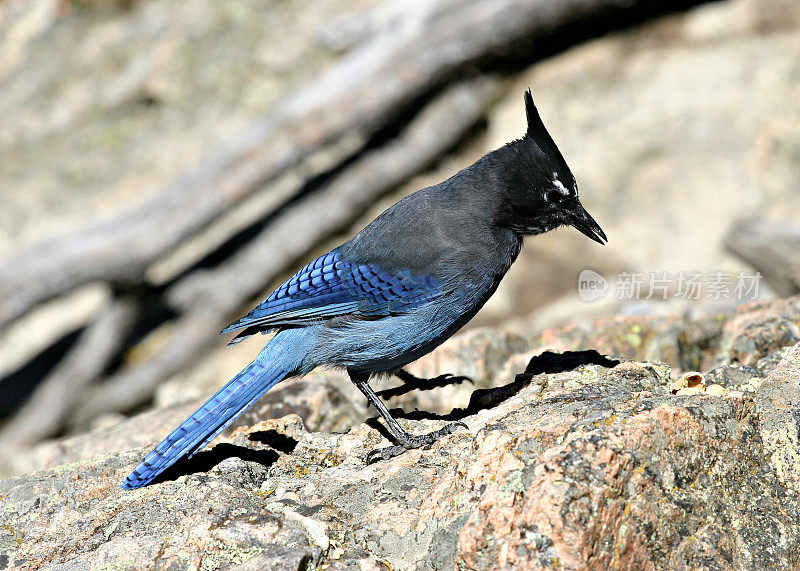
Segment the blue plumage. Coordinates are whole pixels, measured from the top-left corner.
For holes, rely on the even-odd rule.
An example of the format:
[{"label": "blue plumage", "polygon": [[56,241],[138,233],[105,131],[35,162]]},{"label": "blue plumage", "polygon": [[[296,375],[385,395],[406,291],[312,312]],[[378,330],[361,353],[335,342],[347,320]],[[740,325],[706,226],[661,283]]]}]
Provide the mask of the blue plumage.
[{"label": "blue plumage", "polygon": [[385,316],[410,310],[424,303],[434,300],[441,292],[440,284],[430,276],[417,276],[406,270],[391,272],[384,271],[376,264],[361,264],[343,261],[338,251],[334,250],[321,256],[301,269],[247,315],[224,329],[221,334],[245,328],[245,332],[230,342],[235,344],[253,333],[255,328],[262,332],[267,332],[281,326],[296,326],[334,317],[348,315],[369,318]]},{"label": "blue plumage", "polygon": [[284,376],[279,368],[270,375],[262,364],[254,361],[228,383],[151,451],[126,479],[121,487],[125,489],[133,489],[146,485],[177,460],[184,455],[190,456],[203,447],[230,424],[242,412]]},{"label": "blue plumage", "polygon": [[254,361],[160,443],[128,477],[121,487],[129,489],[147,485],[177,460],[201,449],[270,388],[287,377],[303,375],[319,366],[342,367],[383,418],[398,446],[372,452],[366,460],[390,457],[412,447],[426,445],[464,425],[454,422],[435,432],[417,436],[403,430],[367,383],[371,375],[397,370],[435,348],[473,317],[495,290],[520,251],[523,236],[542,233],[568,223],[599,243],[606,239],[602,230],[580,204],[575,180],[540,119],[529,92],[525,96],[528,127],[525,137],[490,153],[444,182],[417,192],[396,203],[345,244],[307,264],[244,317],[222,331],[240,331],[231,344],[258,332],[278,331]]},{"label": "blue plumage", "polygon": [[261,352],[255,360],[232,379],[151,451],[120,486],[125,489],[134,489],[148,484],[181,457],[190,456],[200,450],[229,425],[254,402],[290,373],[301,369],[301,355],[294,350],[302,347],[305,332],[301,330],[282,333],[271,341]]}]

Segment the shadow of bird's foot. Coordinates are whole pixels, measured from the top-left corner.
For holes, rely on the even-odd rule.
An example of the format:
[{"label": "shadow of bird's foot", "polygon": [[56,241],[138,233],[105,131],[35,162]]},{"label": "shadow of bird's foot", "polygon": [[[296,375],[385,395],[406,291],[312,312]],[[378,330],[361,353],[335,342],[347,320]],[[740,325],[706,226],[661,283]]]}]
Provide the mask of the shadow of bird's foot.
[{"label": "shadow of bird's foot", "polygon": [[430,378],[418,377],[402,369],[393,373],[408,386],[424,390],[452,384],[459,384],[466,381],[474,384],[474,382],[470,377],[461,375],[455,375],[448,373],[441,374],[435,377]]},{"label": "shadow of bird's foot", "polygon": [[380,449],[374,450],[367,454],[365,461],[368,465],[376,462],[380,460],[387,460],[402,454],[405,450],[409,449],[422,447],[431,444],[444,436],[451,434],[460,428],[468,429],[466,424],[460,421],[450,423],[438,430],[422,435],[413,435],[405,433],[402,444]]},{"label": "shadow of bird's foot", "polygon": [[422,379],[430,384],[440,386],[455,384],[460,384],[464,382],[469,382],[470,384],[474,384],[473,379],[467,376],[461,375],[454,375],[447,373],[428,379]]},{"label": "shadow of bird's foot", "polygon": [[403,381],[403,385],[381,391],[377,394],[382,398],[386,399],[405,394],[414,390],[430,390],[451,385],[461,384],[466,381],[474,385],[474,381],[470,377],[461,375],[442,374],[432,378],[427,378],[417,377],[402,369],[394,372],[394,375]]}]

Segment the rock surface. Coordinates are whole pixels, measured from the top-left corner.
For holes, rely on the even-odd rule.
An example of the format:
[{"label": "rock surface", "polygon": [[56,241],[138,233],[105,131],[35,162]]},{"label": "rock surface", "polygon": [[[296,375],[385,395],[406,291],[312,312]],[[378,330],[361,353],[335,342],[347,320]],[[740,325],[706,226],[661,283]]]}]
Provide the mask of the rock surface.
[{"label": "rock surface", "polygon": [[[389,406],[403,408],[408,429],[421,433],[458,418],[470,427],[428,448],[368,467],[361,460],[370,449],[387,444],[358,392],[335,372],[282,383],[237,422],[238,429],[152,487],[126,494],[116,486],[146,452],[260,348],[262,337],[219,352],[161,386],[155,409],[129,419],[109,414],[88,433],[42,444],[27,452],[0,451],[0,569],[285,569],[532,568],[723,569],[800,567],[800,300],[796,297],[688,319],[680,313],[655,317],[618,316],[576,323],[575,316],[597,314],[597,305],[575,302],[564,311],[572,325],[540,330],[543,319],[466,332],[409,368],[416,375],[467,374],[475,381],[393,396]],[[743,270],[718,245],[729,221],[740,215],[795,216],[798,204],[800,18],[794,0],[727,0],[586,43],[519,73],[481,131],[431,173],[408,182],[399,195],[443,179],[490,149],[520,135],[519,91],[529,86],[581,185],[582,197],[613,240],[602,251],[575,232],[557,232],[531,242],[478,321],[497,322],[574,290],[577,271],[592,267],[609,277],[620,271]],[[0,165],[5,207],[0,210],[0,253],[128,207],[273,105],[276,100],[337,60],[329,46],[314,41],[320,22],[334,20],[345,4],[354,13],[377,4],[372,0],[291,3],[137,2],[106,15],[80,10],[80,2],[6,0],[0,9],[1,92]],[[78,292],[8,338],[39,347],[80,325],[103,301],[95,290]],[[706,383],[694,394],[673,394],[674,381],[690,370],[702,372]],[[558,357],[549,353],[591,349],[623,361],[615,366],[588,353]],[[398,196],[375,205],[355,227],[372,218]],[[0,352],[0,369],[10,369],[7,350]]]},{"label": "rock surface", "polygon": [[[574,569],[691,569],[796,568],[800,563],[800,343],[788,332],[800,324],[800,297],[742,307],[737,315],[712,316],[696,320],[631,318],[602,320],[590,332],[569,327],[528,336],[485,330],[465,333],[419,364],[417,371],[467,370],[483,375],[475,381],[430,392],[444,397],[436,406],[402,414],[409,428],[419,433],[439,426],[442,420],[461,419],[468,427],[430,446],[366,467],[362,461],[367,451],[387,443],[375,419],[359,425],[364,409],[331,374],[284,383],[259,404],[262,422],[249,415],[227,440],[177,466],[159,483],[129,493],[117,488],[121,480],[171,424],[177,423],[195,403],[177,405],[42,447],[33,456],[42,470],[0,481],[0,568],[40,569],[265,569],[492,569],[500,567]],[[673,395],[669,389],[685,363],[705,363],[724,390],[714,394]],[[450,390],[466,393],[463,406],[452,408]],[[552,352],[589,346],[618,358],[618,362],[592,351]],[[406,408],[420,401],[403,395]]]}]

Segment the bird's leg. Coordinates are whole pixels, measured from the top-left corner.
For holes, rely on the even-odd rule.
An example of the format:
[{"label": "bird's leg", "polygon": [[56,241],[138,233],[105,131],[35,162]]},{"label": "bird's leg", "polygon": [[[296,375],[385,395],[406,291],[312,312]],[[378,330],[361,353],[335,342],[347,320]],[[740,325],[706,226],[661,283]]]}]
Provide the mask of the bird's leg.
[{"label": "bird's leg", "polygon": [[388,429],[392,435],[400,444],[396,446],[374,450],[368,454],[366,460],[369,464],[381,459],[385,460],[401,454],[406,449],[421,447],[434,442],[440,438],[453,432],[459,427],[468,428],[463,422],[453,422],[436,431],[421,435],[413,435],[404,430],[390,413],[386,407],[368,383],[368,375],[350,373],[351,380],[383,417]]}]

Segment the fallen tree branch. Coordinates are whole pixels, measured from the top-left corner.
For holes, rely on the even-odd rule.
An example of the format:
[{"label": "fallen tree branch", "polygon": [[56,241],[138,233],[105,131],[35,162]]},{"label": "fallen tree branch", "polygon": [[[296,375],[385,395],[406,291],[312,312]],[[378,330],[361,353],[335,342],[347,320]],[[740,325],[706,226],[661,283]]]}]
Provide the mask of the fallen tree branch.
[{"label": "fallen tree branch", "polygon": [[779,295],[785,297],[800,293],[800,225],[768,220],[740,220],[733,224],[723,239],[724,246],[730,252],[760,272],[773,290]]},{"label": "fallen tree branch", "polygon": [[54,435],[63,428],[66,416],[72,412],[85,393],[89,384],[103,373],[105,369],[124,346],[127,336],[134,324],[140,305],[133,297],[125,295],[112,300],[106,308],[102,309],[95,321],[86,327],[68,354],[59,364],[36,388],[25,403],[3,427],[0,433],[0,449],[29,445]]}]

